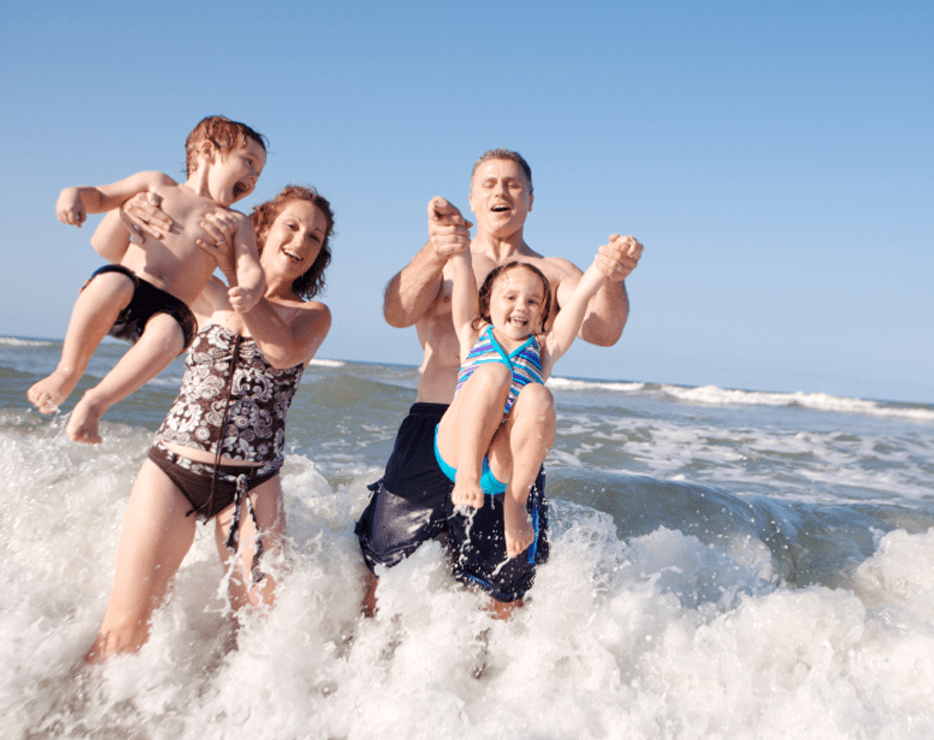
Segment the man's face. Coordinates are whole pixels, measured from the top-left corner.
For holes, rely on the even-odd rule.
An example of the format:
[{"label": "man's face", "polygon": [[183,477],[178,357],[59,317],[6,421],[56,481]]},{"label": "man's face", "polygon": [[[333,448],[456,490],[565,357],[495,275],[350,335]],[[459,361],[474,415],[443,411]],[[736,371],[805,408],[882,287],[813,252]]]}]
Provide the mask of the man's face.
[{"label": "man's face", "polygon": [[493,236],[506,237],[522,229],[527,215],[532,207],[533,197],[530,191],[530,185],[521,167],[511,160],[501,159],[491,159],[481,164],[474,173],[469,199],[471,210],[475,215],[479,232],[486,232]]}]

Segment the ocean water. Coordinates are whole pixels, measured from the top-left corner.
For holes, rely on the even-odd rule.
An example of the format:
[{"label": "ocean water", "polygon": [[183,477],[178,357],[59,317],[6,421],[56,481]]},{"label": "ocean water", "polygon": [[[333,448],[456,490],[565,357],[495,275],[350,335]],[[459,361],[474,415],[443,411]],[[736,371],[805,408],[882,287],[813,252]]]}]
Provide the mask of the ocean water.
[{"label": "ocean water", "polygon": [[[396,429],[414,397],[414,368],[334,361],[319,361],[308,369],[289,417],[289,447],[283,478],[290,537],[288,555],[274,566],[282,578],[279,602],[269,612],[245,614],[236,650],[227,651],[231,625],[211,527],[202,527],[143,650],[89,671],[80,667],[106,606],[118,533],[131,483],[182,376],[179,362],[103,418],[104,445],[89,448],[66,440],[62,417],[46,418],[28,409],[24,390],[55,367],[59,342],[0,338],[0,665],[2,738],[340,739],[545,738],[876,738],[934,738],[934,407],[812,394],[779,394],[622,381],[551,380],[559,414],[556,445],[547,461],[552,550],[523,609],[510,621],[494,621],[478,595],[451,582],[440,546],[430,544],[380,579],[380,613],[371,620],[359,616],[362,566],[352,528],[391,450]],[[108,370],[126,347],[105,342],[74,397]]]}]

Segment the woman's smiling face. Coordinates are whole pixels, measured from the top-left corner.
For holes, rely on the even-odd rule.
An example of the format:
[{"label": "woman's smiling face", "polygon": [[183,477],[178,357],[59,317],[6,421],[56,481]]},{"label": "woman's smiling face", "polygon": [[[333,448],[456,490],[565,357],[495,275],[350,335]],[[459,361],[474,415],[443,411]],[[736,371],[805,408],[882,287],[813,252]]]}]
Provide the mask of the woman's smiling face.
[{"label": "woman's smiling face", "polygon": [[313,203],[303,200],[291,200],[284,206],[269,228],[261,254],[261,263],[268,277],[296,278],[304,274],[314,263],[320,251],[327,232],[327,218]]}]

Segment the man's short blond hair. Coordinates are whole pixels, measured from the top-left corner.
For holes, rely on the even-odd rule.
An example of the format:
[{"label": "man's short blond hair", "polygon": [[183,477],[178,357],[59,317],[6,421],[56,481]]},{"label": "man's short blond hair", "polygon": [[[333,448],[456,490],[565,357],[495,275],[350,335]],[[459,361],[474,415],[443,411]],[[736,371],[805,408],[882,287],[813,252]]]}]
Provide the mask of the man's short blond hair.
[{"label": "man's short blond hair", "polygon": [[478,158],[473,167],[471,174],[471,188],[473,183],[473,178],[478,168],[485,162],[496,159],[512,161],[519,165],[526,177],[529,185],[529,194],[533,193],[531,169],[526,160],[518,152],[503,148],[496,148],[487,151]]}]

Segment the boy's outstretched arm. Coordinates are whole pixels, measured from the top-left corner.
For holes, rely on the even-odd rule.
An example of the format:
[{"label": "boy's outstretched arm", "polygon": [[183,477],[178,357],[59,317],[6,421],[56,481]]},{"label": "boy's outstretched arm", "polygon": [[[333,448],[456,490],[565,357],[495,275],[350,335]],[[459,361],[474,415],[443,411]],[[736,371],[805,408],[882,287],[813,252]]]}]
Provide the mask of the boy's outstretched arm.
[{"label": "boy's outstretched arm", "polygon": [[56,204],[56,212],[59,220],[67,224],[81,227],[88,215],[115,209],[132,196],[153,186],[175,184],[172,179],[160,172],[149,171],[137,173],[115,183],[98,187],[92,186],[69,187],[62,190]]},{"label": "boy's outstretched arm", "polygon": [[263,296],[265,289],[265,276],[259,260],[255,239],[255,232],[250,219],[242,216],[234,237],[235,274],[227,275],[230,287],[228,294],[232,307],[237,311],[242,313],[251,310]]}]

